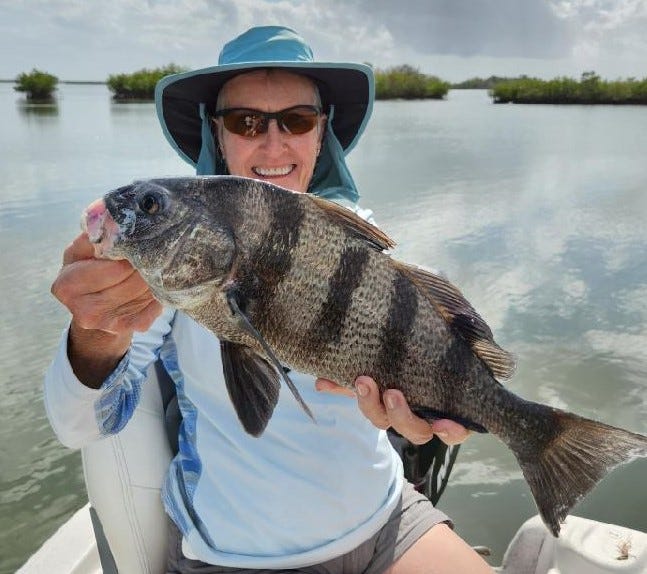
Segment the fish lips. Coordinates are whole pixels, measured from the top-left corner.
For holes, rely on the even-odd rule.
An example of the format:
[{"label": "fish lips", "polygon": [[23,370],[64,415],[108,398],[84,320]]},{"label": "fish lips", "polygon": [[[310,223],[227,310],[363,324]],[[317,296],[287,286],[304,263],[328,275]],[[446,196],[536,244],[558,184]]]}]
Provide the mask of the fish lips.
[{"label": "fish lips", "polygon": [[95,258],[105,258],[109,257],[110,252],[114,246],[116,240],[121,234],[118,224],[114,220],[107,207],[104,199],[98,199],[91,204],[85,209],[81,219],[81,225],[82,229],[87,235],[89,240],[93,245]]}]

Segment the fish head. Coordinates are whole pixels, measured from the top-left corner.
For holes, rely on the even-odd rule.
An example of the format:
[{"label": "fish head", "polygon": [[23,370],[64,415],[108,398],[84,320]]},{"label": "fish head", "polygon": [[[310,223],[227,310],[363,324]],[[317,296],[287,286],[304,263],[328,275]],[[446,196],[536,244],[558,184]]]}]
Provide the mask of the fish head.
[{"label": "fish head", "polygon": [[190,189],[185,189],[188,180],[177,179],[178,185],[172,180],[153,180],[139,181],[112,191],[86,208],[82,218],[82,226],[94,246],[96,258],[126,259],[137,269],[160,301],[179,308],[189,308],[204,298],[206,291],[223,284],[230,274],[236,250],[234,235],[225,225],[219,223],[192,200],[193,196]]}]

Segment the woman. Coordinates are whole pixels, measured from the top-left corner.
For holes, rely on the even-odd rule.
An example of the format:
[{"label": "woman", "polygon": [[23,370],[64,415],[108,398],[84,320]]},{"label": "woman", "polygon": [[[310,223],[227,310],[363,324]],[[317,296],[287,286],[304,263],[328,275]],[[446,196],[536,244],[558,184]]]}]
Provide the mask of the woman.
[{"label": "woman", "polygon": [[[356,381],[358,403],[366,419],[334,383],[295,373],[290,374],[318,421],[316,426],[304,418],[284,392],[263,436],[254,439],[242,431],[223,385],[219,340],[183,314],[161,309],[137,273],[127,263],[93,260],[87,238],[81,236],[65,251],[64,264],[52,292],[73,312],[70,328],[46,377],[46,401],[54,429],[65,444],[76,447],[121,430],[132,414],[149,366],[158,356],[176,384],[182,418],[178,452],[171,465],[162,496],[172,522],[168,572],[251,572],[285,570],[304,572],[490,572],[489,567],[447,526],[448,518],[403,480],[401,463],[382,429],[392,426],[417,443],[430,439],[436,429],[452,440],[463,440],[466,431],[447,420],[434,427],[411,414],[401,393],[390,389],[381,400],[375,382],[364,376]],[[251,29],[224,47],[217,67],[167,77],[159,83],[156,96],[162,128],[172,145],[203,174],[227,173],[264,179],[296,191],[316,193],[356,207],[357,193],[343,158],[360,136],[372,107],[372,74],[364,65],[314,63],[308,45],[291,30],[279,26]]]}]

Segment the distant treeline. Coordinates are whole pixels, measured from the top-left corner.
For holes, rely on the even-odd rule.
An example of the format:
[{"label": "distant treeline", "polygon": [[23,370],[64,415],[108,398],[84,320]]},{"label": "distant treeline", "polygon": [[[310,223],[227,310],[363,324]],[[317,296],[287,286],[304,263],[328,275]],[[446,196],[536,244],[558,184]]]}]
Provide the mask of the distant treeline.
[{"label": "distant treeline", "polygon": [[640,80],[632,78],[623,81],[619,80],[613,81],[602,80],[594,71],[582,73],[580,81],[565,77],[561,77],[550,80],[524,77],[497,83],[491,88],[489,94],[495,103],[556,104],[647,104],[647,78]]},{"label": "distant treeline", "polygon": [[[488,78],[472,78],[459,83],[451,84],[435,76],[421,73],[418,69],[409,65],[401,65],[386,69],[375,69],[375,79],[376,99],[443,99],[450,89],[487,89],[494,103],[601,104],[638,104],[647,105],[647,78],[609,81],[601,79],[594,71],[584,72],[579,80],[563,77],[547,80],[522,76],[515,78],[492,76]],[[172,63],[161,68],[144,69],[128,74],[109,75],[106,83],[116,100],[153,100],[156,83],[164,76],[187,71],[182,67]],[[29,100],[42,100],[51,99],[59,81],[57,77],[34,68],[30,73],[20,74],[15,81],[15,90],[25,92]],[[84,83],[80,82],[61,82],[66,83]]]},{"label": "distant treeline", "polygon": [[445,97],[451,85],[435,76],[423,74],[418,69],[408,65],[401,65],[383,70],[375,69],[375,96],[377,100],[392,99],[441,99]]},{"label": "distant treeline", "polygon": [[[450,88],[450,84],[436,77],[420,73],[417,69],[407,65],[403,65],[383,70],[375,70],[376,99],[392,99],[396,98],[409,99],[434,98],[439,99],[444,97]],[[108,87],[114,94],[114,98],[118,100],[141,99],[153,99],[156,82],[164,76],[185,71],[186,69],[170,63],[167,67],[150,70],[146,69],[130,74],[122,74],[110,76],[107,82]]]},{"label": "distant treeline", "polygon": [[154,94],[155,86],[159,80],[165,76],[182,72],[187,71],[187,69],[172,63],[164,67],[153,69],[144,69],[128,74],[124,74],[110,75],[106,83],[108,87],[113,93],[115,100],[150,100],[154,98]]},{"label": "distant treeline", "polygon": [[452,89],[490,89],[499,83],[513,79],[513,78],[495,76],[491,76],[487,78],[474,77],[461,82],[452,84]]},{"label": "distant treeline", "polygon": [[[415,99],[430,98],[441,99],[445,97],[451,85],[437,77],[424,74],[412,66],[403,65],[375,71],[376,99]],[[142,69],[135,72],[110,75],[106,82],[115,100],[123,101],[142,100],[150,100],[154,98],[155,86],[160,79],[167,75],[183,72],[187,69],[172,63],[164,67],[152,69]],[[58,78],[33,69],[32,74],[21,74],[16,80],[20,85],[15,89],[27,92],[29,98],[36,94],[40,97],[50,97],[56,88]]]},{"label": "distant treeline", "polygon": [[[89,82],[74,81],[60,82],[69,84],[94,83],[98,84],[105,83],[112,92],[115,100],[153,100],[155,85],[164,76],[181,72],[187,70],[174,64],[170,64],[164,67],[153,69],[144,69],[128,74],[122,74],[110,75],[106,82]],[[60,80],[56,76],[33,68],[31,72],[18,75],[15,80],[15,90],[25,92],[28,100],[51,100]]]}]

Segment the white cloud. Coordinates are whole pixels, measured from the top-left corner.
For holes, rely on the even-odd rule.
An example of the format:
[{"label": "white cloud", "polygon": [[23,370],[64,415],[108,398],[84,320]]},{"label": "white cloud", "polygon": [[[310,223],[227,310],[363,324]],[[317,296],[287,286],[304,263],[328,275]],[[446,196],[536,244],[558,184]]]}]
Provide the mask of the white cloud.
[{"label": "white cloud", "polygon": [[370,21],[383,22],[400,45],[412,47],[421,53],[448,54],[463,56],[528,57],[555,57],[567,53],[571,42],[568,27],[551,9],[550,5],[543,0],[480,0],[474,1],[456,0],[450,3],[443,0],[417,0],[398,5],[388,0],[351,0],[345,4],[357,8],[357,14],[366,14]]},{"label": "white cloud", "polygon": [[0,77],[7,78],[33,67],[45,69],[64,79],[104,79],[108,74],[167,64],[173,62],[191,67],[213,65],[222,44],[252,25],[283,24],[295,28],[311,43],[318,59],[368,61],[381,67],[407,62],[453,81],[476,75],[529,73],[537,76],[576,75],[591,68],[606,76],[646,76],[647,47],[647,0],[452,0],[414,0],[396,3],[389,0],[329,0],[326,4],[313,0],[114,0],[110,2],[89,2],[81,0],[17,0],[0,3],[0,48],[4,56],[0,64]]},{"label": "white cloud", "polygon": [[647,52],[647,0],[563,0],[553,3],[556,13],[566,21],[570,22],[573,28],[579,30],[576,41],[573,46],[572,60],[579,64],[582,71],[586,69],[595,69],[610,78],[634,76],[639,77],[646,77],[645,56]]}]

